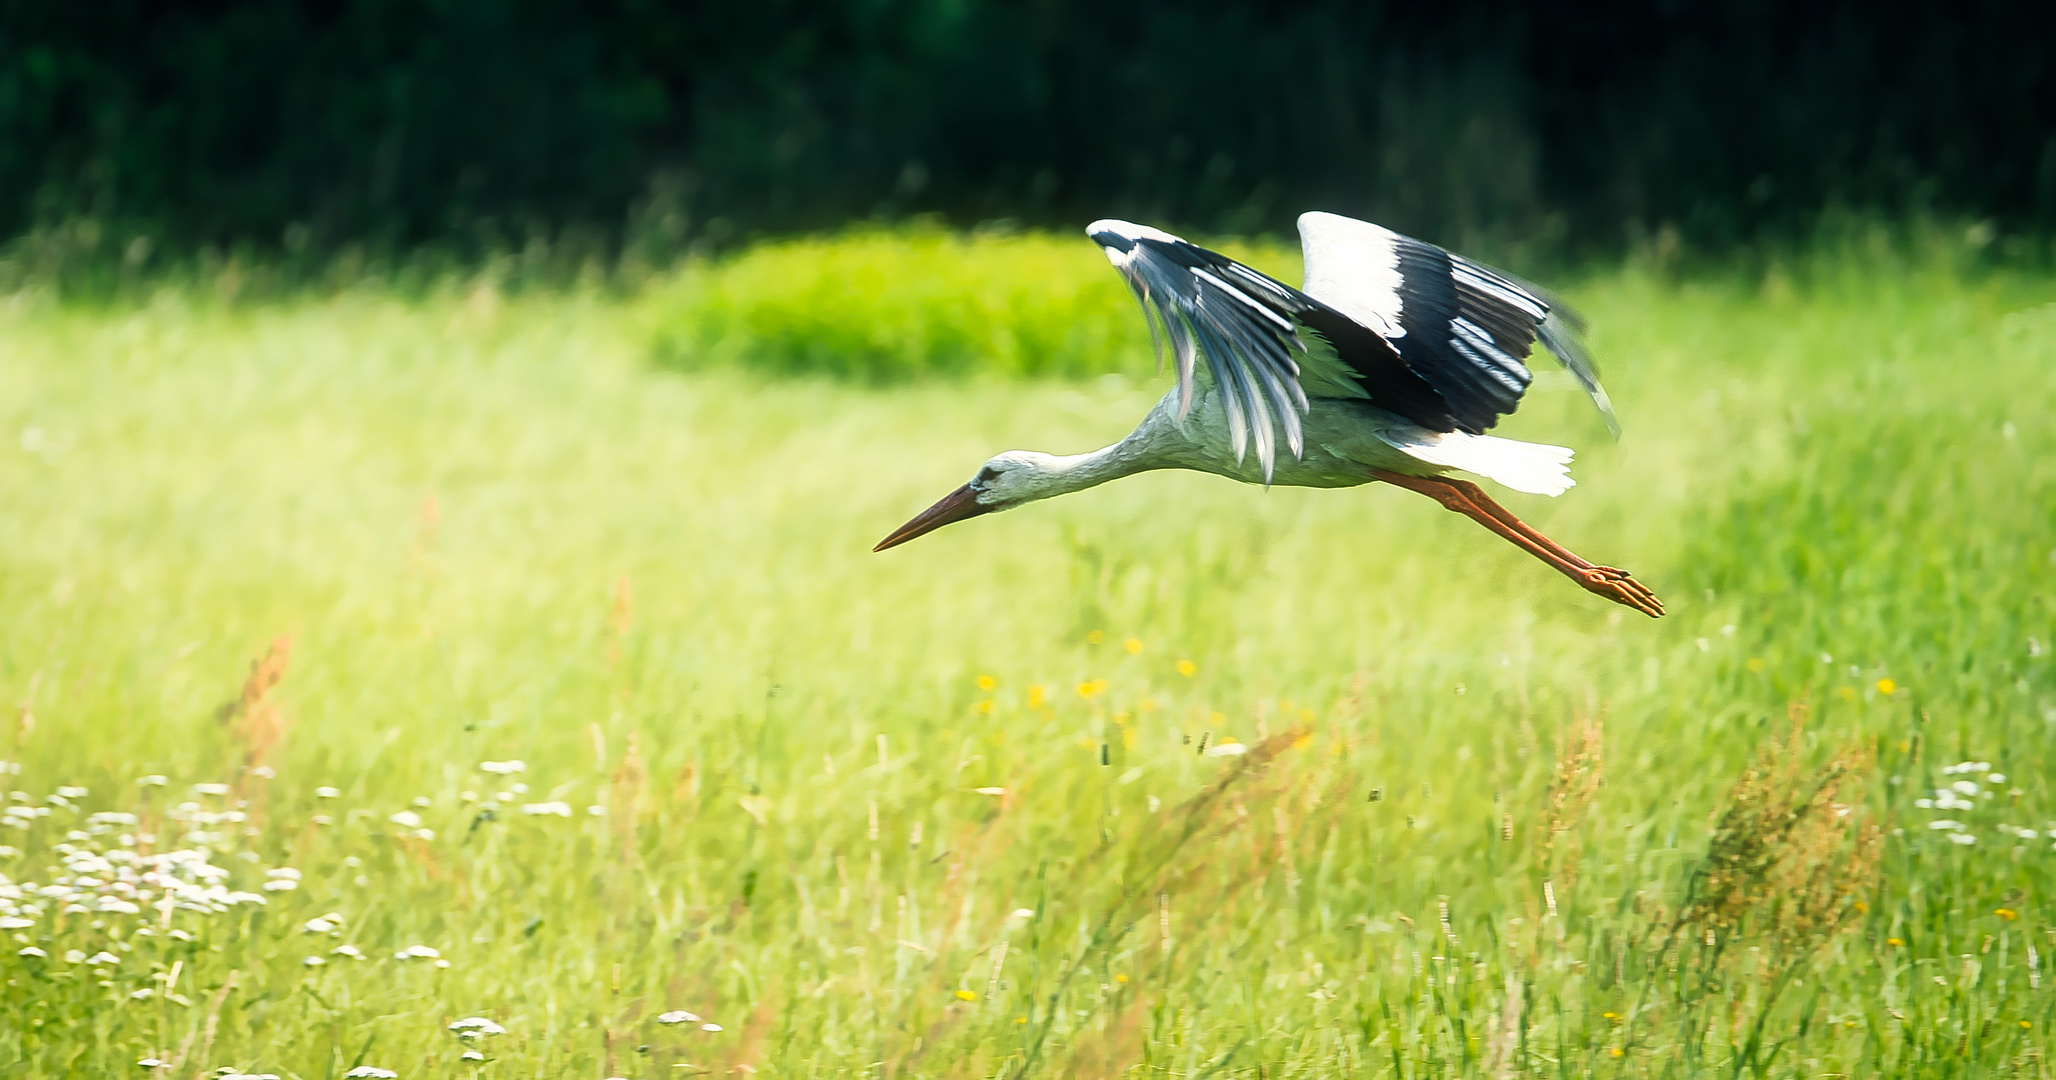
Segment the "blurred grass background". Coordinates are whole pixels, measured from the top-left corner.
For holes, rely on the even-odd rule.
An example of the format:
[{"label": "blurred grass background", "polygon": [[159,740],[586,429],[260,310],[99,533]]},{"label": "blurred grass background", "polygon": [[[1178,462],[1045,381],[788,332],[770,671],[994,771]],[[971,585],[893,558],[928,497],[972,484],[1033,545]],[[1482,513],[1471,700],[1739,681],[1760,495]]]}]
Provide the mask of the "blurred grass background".
[{"label": "blurred grass background", "polygon": [[[1588,316],[1629,436],[1615,447],[1568,380],[1545,373],[1507,434],[1579,443],[1578,488],[1558,501],[1508,495],[1513,509],[1588,557],[1631,568],[1672,605],[1660,623],[1626,617],[1469,524],[1398,490],[1262,491],[1199,475],[1157,474],[949,530],[883,556],[868,546],[1004,447],[1080,451],[1118,438],[1159,392],[1134,306],[1089,243],[1067,236],[862,231],[689,264],[640,288],[507,289],[491,275],[359,279],[258,303],[205,278],[88,305],[25,289],[0,311],[0,605],[11,802],[53,812],[0,835],[8,880],[79,888],[56,847],[205,847],[243,890],[274,866],[300,870],[300,887],[221,915],[66,913],[54,897],[5,952],[0,1057],[22,1075],[109,1075],[152,1056],[180,1077],[224,1066],[314,1078],[369,1063],[419,1077],[463,1070],[448,1022],[478,1013],[505,1025],[480,1073],[621,1077],[749,1068],[771,1075],[1313,1075],[1740,1074],[2040,1075],[2048,1055],[2051,843],[2005,829],[2052,830],[2051,384],[2056,282],[1989,259],[1989,233],[1937,226],[1864,232],[1687,274],[1651,254],[1559,284]],[[1915,804],[1983,760],[1961,844]],[[1290,281],[1289,249],[1257,242],[1233,250]],[[247,820],[194,835],[183,801]],[[1805,827],[1720,815],[1754,797]],[[692,1009],[725,1030],[658,1025],[668,1009]],[[448,969],[391,957],[417,943],[440,950]],[[238,690],[276,648],[278,685]],[[94,811],[138,813],[133,830],[87,826]],[[563,800],[571,818],[516,809]]]}]

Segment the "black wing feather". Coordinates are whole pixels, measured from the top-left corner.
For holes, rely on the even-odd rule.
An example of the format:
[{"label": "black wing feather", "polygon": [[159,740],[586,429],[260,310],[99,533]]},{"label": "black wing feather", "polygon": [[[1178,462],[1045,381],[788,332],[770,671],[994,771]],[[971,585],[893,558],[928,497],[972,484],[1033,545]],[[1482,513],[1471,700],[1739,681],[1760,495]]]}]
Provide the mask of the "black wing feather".
[{"label": "black wing feather", "polygon": [[1398,284],[1398,326],[1379,332],[1321,301],[1209,249],[1148,229],[1107,221],[1120,228],[1092,231],[1141,301],[1156,347],[1171,351],[1179,382],[1181,418],[1192,405],[1196,363],[1203,357],[1215,385],[1238,459],[1253,444],[1268,483],[1274,465],[1274,424],[1294,456],[1304,452],[1300,416],[1310,408],[1295,359],[1308,349],[1301,333],[1312,332],[1330,344],[1372,403],[1433,431],[1483,433],[1516,408],[1534,378],[1524,362],[1540,339],[1590,392],[1616,434],[1619,428],[1574,331],[1580,324],[1567,310],[1552,316],[1552,303],[1541,290],[1432,245],[1389,233]]},{"label": "black wing feather", "polygon": [[1309,408],[1296,357],[1307,351],[1301,328],[1323,336],[1353,370],[1373,403],[1402,414],[1438,416],[1444,431],[1455,426],[1439,394],[1382,337],[1308,295],[1218,253],[1174,238],[1095,233],[1141,302],[1156,346],[1170,350],[1179,382],[1181,415],[1191,407],[1196,363],[1203,358],[1218,391],[1236,455],[1253,445],[1268,482],[1275,461],[1274,424],[1295,457],[1304,451],[1301,417]]}]

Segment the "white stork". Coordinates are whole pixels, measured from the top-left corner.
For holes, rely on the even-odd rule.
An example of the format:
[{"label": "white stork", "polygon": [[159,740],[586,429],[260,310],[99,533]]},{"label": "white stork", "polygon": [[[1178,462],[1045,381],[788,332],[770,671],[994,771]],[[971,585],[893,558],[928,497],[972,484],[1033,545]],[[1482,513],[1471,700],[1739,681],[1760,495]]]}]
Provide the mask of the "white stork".
[{"label": "white stork", "polygon": [[1140,299],[1160,355],[1168,342],[1178,381],[1126,438],[1101,450],[1068,457],[1015,449],[991,458],[971,480],[887,536],[874,550],[891,548],[956,521],[1091,487],[1133,473],[1169,467],[1200,470],[1251,483],[1343,488],[1381,480],[1428,496],[1520,547],[1597,595],[1658,618],[1663,604],[1628,572],[1588,562],[1527,526],[1470,482],[1445,475],[1461,469],[1520,491],[1555,496],[1571,487],[1569,449],[1488,436],[1485,432],[1517,407],[1533,378],[1524,362],[1538,338],[1583,386],[1617,434],[1611,406],[1574,334],[1577,320],[1538,291],[1480,264],[1366,222],[1314,211],[1300,216],[1306,284],[1299,290],[1160,230],[1119,220],[1099,220],[1086,229]]}]

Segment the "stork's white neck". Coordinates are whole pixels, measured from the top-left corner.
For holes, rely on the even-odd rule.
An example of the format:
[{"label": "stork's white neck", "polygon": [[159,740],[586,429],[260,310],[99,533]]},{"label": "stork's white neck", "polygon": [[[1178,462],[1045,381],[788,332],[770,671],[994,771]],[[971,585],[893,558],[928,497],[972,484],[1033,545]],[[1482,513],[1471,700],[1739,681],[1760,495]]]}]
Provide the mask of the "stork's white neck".
[{"label": "stork's white neck", "polygon": [[1167,408],[1175,411],[1175,394],[1161,401],[1130,435],[1118,442],[1098,450],[1076,455],[1055,455],[1032,451],[1011,451],[994,458],[990,465],[1010,465],[995,481],[990,495],[980,499],[999,510],[1078,491],[1139,472],[1179,465],[1173,454],[1180,439]]}]

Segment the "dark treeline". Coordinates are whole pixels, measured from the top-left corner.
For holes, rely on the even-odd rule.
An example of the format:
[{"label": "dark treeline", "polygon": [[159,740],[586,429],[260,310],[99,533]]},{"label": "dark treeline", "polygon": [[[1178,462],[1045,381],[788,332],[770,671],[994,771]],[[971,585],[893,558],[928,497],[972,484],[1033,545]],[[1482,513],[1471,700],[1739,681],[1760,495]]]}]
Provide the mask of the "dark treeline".
[{"label": "dark treeline", "polygon": [[1962,0],[1946,3],[1635,0],[1547,5],[1508,0],[1238,4],[1211,0],[989,2],[980,0],[222,0],[191,2],[3,0],[0,13],[0,234],[83,220],[173,245],[329,250],[345,243],[503,248],[566,232],[664,246],[916,213],[1068,226],[1109,214],[1219,231],[1282,230],[1306,206],[1355,213],[1449,242],[1610,246],[1664,227],[1714,246],[1808,227],[1824,209],[1989,217],[2009,231],[2049,232],[2056,220],[2056,5]]}]

